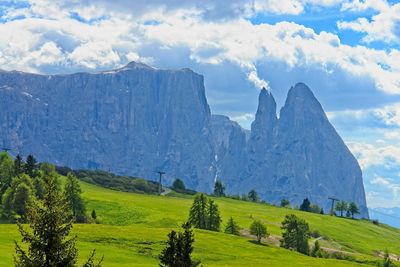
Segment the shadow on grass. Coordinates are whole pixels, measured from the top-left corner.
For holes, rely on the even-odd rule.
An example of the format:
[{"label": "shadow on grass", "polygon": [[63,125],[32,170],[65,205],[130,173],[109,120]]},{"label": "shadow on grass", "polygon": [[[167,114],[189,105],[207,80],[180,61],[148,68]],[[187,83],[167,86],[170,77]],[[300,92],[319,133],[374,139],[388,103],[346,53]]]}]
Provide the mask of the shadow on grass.
[{"label": "shadow on grass", "polygon": [[258,245],[263,246],[267,246],[268,248],[269,245],[264,243],[260,243],[256,240],[248,240],[248,242]]}]

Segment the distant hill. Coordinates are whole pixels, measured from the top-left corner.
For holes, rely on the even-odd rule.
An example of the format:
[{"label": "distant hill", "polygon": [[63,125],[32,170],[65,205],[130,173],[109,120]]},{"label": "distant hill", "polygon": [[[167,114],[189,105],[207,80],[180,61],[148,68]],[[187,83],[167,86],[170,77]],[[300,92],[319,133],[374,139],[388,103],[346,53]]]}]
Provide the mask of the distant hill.
[{"label": "distant hill", "polygon": [[177,178],[183,179],[188,188],[211,193],[216,179],[222,180],[230,194],[247,193],[254,188],[263,199],[276,204],[283,198],[289,199],[293,205],[300,205],[305,197],[329,211],[330,204],[328,197],[332,196],[349,202],[354,200],[360,208],[362,217],[368,217],[361,171],[358,163],[328,120],[322,107],[306,84],[299,83],[290,89],[284,106],[278,119],[274,97],[265,89],[260,92],[258,109],[249,134],[236,123],[223,116],[211,115],[205,94],[204,77],[188,69],[174,70],[159,70],[140,63],[132,62],[123,68],[97,73],[79,73],[64,75],[40,75],[15,71],[0,73],[0,144],[11,148],[13,153],[34,154],[40,160],[75,169],[89,169],[110,170],[120,175],[144,177],[155,180],[157,169],[166,172],[164,181],[168,186]]}]

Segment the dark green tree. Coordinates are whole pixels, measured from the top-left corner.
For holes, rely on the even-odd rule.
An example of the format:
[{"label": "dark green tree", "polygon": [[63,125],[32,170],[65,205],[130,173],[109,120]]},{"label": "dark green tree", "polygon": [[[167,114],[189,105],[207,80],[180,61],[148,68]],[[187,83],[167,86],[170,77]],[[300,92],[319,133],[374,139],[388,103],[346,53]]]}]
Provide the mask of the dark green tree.
[{"label": "dark green tree", "polygon": [[[57,177],[54,172],[50,172],[45,176],[45,192],[43,200],[33,200],[28,206],[27,215],[32,231],[25,230],[22,224],[18,223],[19,230],[22,236],[22,242],[28,244],[28,251],[23,250],[17,242],[16,245],[16,250],[15,265],[18,267],[48,267],[75,266],[77,260],[76,237],[68,239],[72,226],[72,221],[68,221],[68,207],[59,187]],[[90,257],[87,264],[90,264],[89,260],[93,261],[93,257]],[[83,265],[86,266],[101,266],[99,265]]]},{"label": "dark green tree", "polygon": [[213,200],[210,199],[208,203],[207,212],[207,229],[213,231],[218,231],[220,230],[220,226],[221,220],[219,212],[218,207]]},{"label": "dark green tree", "polygon": [[359,211],[359,210],[358,206],[353,202],[351,202],[348,207],[348,211],[350,212],[352,218],[354,219],[354,215],[361,213]]},{"label": "dark green tree", "polygon": [[195,198],[189,213],[189,222],[193,227],[203,229],[207,229],[207,197],[203,194],[197,194]]},{"label": "dark green tree", "polygon": [[65,185],[64,192],[68,206],[72,213],[73,218],[78,222],[84,222],[86,218],[85,217],[85,205],[83,200],[81,196],[82,191],[78,180],[72,173],[68,173],[67,178],[66,184]]},{"label": "dark green tree", "polygon": [[35,171],[37,168],[37,162],[33,155],[28,155],[26,161],[24,168],[25,169],[25,173],[27,174],[32,178],[36,177],[36,175]]},{"label": "dark green tree", "polygon": [[192,259],[191,255],[193,251],[194,236],[189,223],[188,222],[184,224],[183,223],[182,227],[184,231],[177,233],[175,231],[171,231],[168,235],[168,239],[166,247],[164,248],[159,257],[160,261],[160,266],[165,267],[193,267],[197,266],[201,263]]},{"label": "dark green tree", "polygon": [[58,188],[57,184],[56,177],[47,175],[45,183],[45,192],[44,199],[35,201],[28,207],[28,219],[30,223],[30,228],[32,228],[32,233],[24,229],[22,225],[18,223],[19,230],[22,236],[22,242],[28,243],[28,251],[24,251],[16,242],[16,252],[15,265],[23,267],[28,266],[75,266],[77,258],[77,250],[75,246],[76,241],[76,237],[66,240],[72,227],[72,221],[67,221],[68,211],[67,204]]},{"label": "dark green tree", "polygon": [[33,199],[32,189],[26,184],[25,183],[21,183],[16,187],[13,199],[13,209],[15,213],[19,215],[21,219],[21,222],[26,222],[27,211],[27,207],[29,204]]},{"label": "dark green tree", "polygon": [[253,188],[248,194],[248,199],[253,202],[258,202],[259,200],[259,198],[257,193]]},{"label": "dark green tree", "polygon": [[1,152],[0,155],[0,199],[1,201],[3,195],[7,189],[11,184],[12,179],[14,175],[15,170],[14,169],[14,163],[12,158],[9,154],[5,152]]},{"label": "dark green tree", "polygon": [[43,199],[44,195],[44,184],[43,180],[41,176],[37,176],[33,181],[33,185],[35,196],[39,199]]},{"label": "dark green tree", "polygon": [[14,219],[15,214],[19,215],[23,222],[25,222],[26,216],[26,207],[33,198],[34,197],[32,193],[33,192],[32,181],[30,177],[25,174],[20,175],[22,176],[15,176],[12,180],[11,184],[3,195],[2,202],[3,210],[5,215],[10,219]]},{"label": "dark green tree", "polygon": [[282,207],[289,207],[290,205],[290,204],[289,200],[285,199],[282,199],[280,205]]},{"label": "dark green tree", "polygon": [[304,199],[302,204],[300,206],[300,210],[303,211],[310,212],[311,210],[311,204],[308,198]]},{"label": "dark green tree", "polygon": [[92,219],[96,220],[97,219],[97,215],[95,210],[93,209],[91,213],[91,215]]},{"label": "dark green tree", "polygon": [[347,210],[346,213],[346,217],[349,218],[351,217],[351,214],[349,210]]},{"label": "dark green tree", "polygon": [[348,206],[347,202],[342,200],[343,201],[338,201],[336,204],[336,205],[335,209],[340,212],[340,216],[343,217],[343,212],[347,211],[348,207]]},{"label": "dark green tree", "polygon": [[225,228],[225,233],[236,235],[240,235],[240,228],[238,224],[234,221],[232,217],[230,217]]},{"label": "dark green tree", "polygon": [[20,176],[24,171],[24,163],[22,157],[21,158],[20,154],[17,154],[16,158],[14,160],[14,172],[16,176]]},{"label": "dark green tree", "polygon": [[250,226],[250,234],[255,235],[258,243],[261,243],[261,239],[266,237],[270,235],[268,234],[266,226],[260,221],[256,220],[252,222],[252,223]]},{"label": "dark green tree", "polygon": [[214,193],[214,196],[219,197],[224,197],[225,195],[225,188],[222,182],[218,180],[215,183],[213,195]]},{"label": "dark green tree", "polygon": [[308,223],[304,220],[299,218],[292,214],[291,215],[287,215],[282,223],[281,229],[283,230],[281,244],[281,246],[288,249],[292,249],[304,254],[308,255],[309,251],[308,239],[309,239],[310,232]]},{"label": "dark green tree", "polygon": [[182,180],[178,178],[179,179],[175,179],[174,183],[173,181],[172,189],[180,191],[186,190],[185,186]]}]

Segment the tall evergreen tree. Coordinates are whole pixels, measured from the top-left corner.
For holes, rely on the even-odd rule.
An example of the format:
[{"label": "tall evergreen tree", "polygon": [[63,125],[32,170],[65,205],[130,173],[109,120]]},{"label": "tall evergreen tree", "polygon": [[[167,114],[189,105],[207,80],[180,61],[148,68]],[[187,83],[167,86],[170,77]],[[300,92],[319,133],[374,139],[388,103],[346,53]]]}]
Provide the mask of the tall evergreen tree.
[{"label": "tall evergreen tree", "polygon": [[230,217],[225,228],[225,233],[236,235],[239,235],[240,233],[240,228],[238,224],[234,221],[232,217]]},{"label": "tall evergreen tree", "polygon": [[[15,265],[18,267],[48,267],[75,266],[77,260],[76,237],[68,239],[72,225],[72,221],[68,221],[67,204],[63,197],[57,181],[57,177],[54,172],[50,172],[45,176],[45,192],[43,200],[34,200],[28,206],[28,210],[27,215],[32,231],[25,230],[22,224],[18,223],[19,230],[22,236],[22,242],[28,244],[28,251],[23,250],[20,245],[16,242],[16,250]],[[84,266],[100,266],[100,263],[96,265],[92,264],[94,253]]]},{"label": "tall evergreen tree", "polygon": [[184,184],[182,180],[178,178],[176,179],[175,179],[174,183],[173,181],[172,189],[180,191],[182,191],[186,189]]},{"label": "tall evergreen tree", "polygon": [[198,266],[201,262],[192,260],[191,255],[193,251],[194,236],[188,221],[187,223],[183,224],[182,227],[184,231],[177,233],[175,231],[171,231],[168,236],[167,246],[164,248],[159,257],[161,267],[193,267]]},{"label": "tall evergreen tree", "polygon": [[219,212],[218,207],[213,200],[209,200],[207,210],[207,223],[208,221],[207,229],[210,230],[214,231],[218,231],[220,230],[220,226],[221,220]]},{"label": "tall evergreen tree", "polygon": [[300,205],[300,210],[303,211],[310,212],[311,210],[311,204],[308,198],[306,198],[302,201],[304,202]]},{"label": "tall evergreen tree", "polygon": [[20,176],[24,171],[24,163],[22,158],[19,153],[18,155],[17,153],[17,155],[14,161],[14,171],[16,176]]},{"label": "tall evergreen tree", "polygon": [[347,211],[348,207],[348,206],[347,202],[342,200],[343,201],[338,201],[336,204],[336,205],[335,209],[340,212],[340,216],[343,217],[343,212]]},{"label": "tall evergreen tree", "polygon": [[293,249],[301,253],[308,255],[309,251],[309,247],[308,242],[310,232],[308,223],[305,221],[292,214],[291,215],[287,215],[282,223],[282,227],[281,228],[283,231],[282,235],[281,246],[288,249]]},{"label": "tall evergreen tree", "polygon": [[72,211],[72,215],[77,221],[78,222],[84,222],[85,220],[85,205],[83,200],[81,196],[82,191],[80,187],[78,179],[71,173],[68,173],[67,178],[67,180],[65,185],[64,192],[69,209]]},{"label": "tall evergreen tree", "polygon": [[253,202],[258,202],[259,200],[259,198],[257,193],[253,188],[248,194],[248,199]]},{"label": "tall evergreen tree", "polygon": [[29,266],[75,266],[77,258],[77,250],[75,246],[76,241],[76,237],[66,240],[72,227],[72,222],[67,220],[68,213],[64,212],[67,210],[67,204],[57,186],[56,176],[47,176],[45,183],[45,193],[43,201],[35,201],[28,207],[28,217],[33,233],[26,231],[20,223],[18,223],[19,230],[22,236],[22,242],[28,243],[28,251],[24,251],[16,242],[16,253],[15,264],[22,267]]},{"label": "tall evergreen tree", "polygon": [[189,219],[189,223],[195,227],[195,228],[206,229],[207,229],[207,199],[205,195],[203,194],[197,194],[195,198],[191,208],[190,210]]},{"label": "tall evergreen tree", "polygon": [[225,187],[221,181],[217,180],[215,183],[214,190],[213,194],[215,195],[213,196],[220,197],[224,197],[225,195]]},{"label": "tall evergreen tree", "polygon": [[25,169],[25,173],[29,175],[32,179],[33,178],[36,176],[35,170],[37,169],[37,162],[33,155],[28,155],[26,161],[24,168]]}]

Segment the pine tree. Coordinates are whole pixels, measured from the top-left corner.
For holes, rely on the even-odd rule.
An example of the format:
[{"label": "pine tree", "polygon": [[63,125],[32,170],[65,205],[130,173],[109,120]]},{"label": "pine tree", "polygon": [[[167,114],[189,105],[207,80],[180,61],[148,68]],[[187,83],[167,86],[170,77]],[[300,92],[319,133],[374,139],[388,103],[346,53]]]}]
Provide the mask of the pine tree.
[{"label": "pine tree", "polygon": [[197,194],[195,198],[191,208],[190,210],[189,219],[189,223],[195,227],[195,228],[206,229],[207,229],[207,199],[205,195],[203,194]]},{"label": "pine tree", "polygon": [[308,198],[306,198],[302,201],[304,202],[300,205],[300,210],[303,211],[310,212],[311,210],[311,204]]},{"label": "pine tree", "polygon": [[22,158],[19,153],[18,155],[17,153],[17,155],[14,161],[14,172],[16,176],[20,176],[24,171],[24,163]]},{"label": "pine tree", "polygon": [[201,262],[192,260],[191,255],[193,251],[194,236],[190,226],[189,222],[182,225],[184,232],[175,233],[175,231],[171,231],[168,236],[167,246],[164,248],[159,257],[160,261],[160,266],[165,267],[193,267],[198,266]]},{"label": "pine tree", "polygon": [[207,213],[207,223],[208,221],[207,229],[213,231],[218,231],[220,230],[220,226],[221,220],[219,212],[218,207],[213,200],[209,200],[208,204]]},{"label": "pine tree", "polygon": [[72,216],[76,219],[77,222],[84,222],[86,218],[85,217],[85,206],[83,200],[81,196],[82,191],[80,187],[78,179],[71,173],[68,173],[67,178],[66,184],[65,185],[64,192],[69,208],[72,212]]},{"label": "pine tree", "polygon": [[33,233],[29,232],[23,228],[22,224],[18,223],[19,230],[22,236],[22,242],[28,243],[28,251],[24,251],[16,242],[16,253],[15,264],[22,267],[29,266],[74,266],[77,260],[76,237],[66,240],[72,227],[72,222],[67,220],[67,205],[60,192],[57,186],[56,176],[47,176],[45,183],[45,192],[44,199],[35,201],[28,207],[28,217]]},{"label": "pine tree", "polygon": [[281,228],[283,231],[282,235],[281,246],[288,249],[293,249],[301,253],[308,255],[309,251],[309,247],[308,242],[310,232],[308,223],[303,220],[292,214],[291,215],[287,215],[282,223],[282,227]]},{"label": "pine tree", "polygon": [[231,219],[229,219],[225,229],[225,233],[236,235],[240,235],[240,228],[238,224],[234,221],[232,217],[229,218]]},{"label": "pine tree", "polygon": [[25,173],[27,174],[32,178],[34,178],[36,175],[35,171],[37,168],[37,162],[33,155],[28,155],[27,157],[25,167],[24,165]]},{"label": "pine tree", "polygon": [[222,182],[218,180],[215,183],[213,195],[214,193],[214,196],[219,197],[224,197],[225,195],[225,188]]},{"label": "pine tree", "polygon": [[[20,267],[48,267],[75,266],[77,260],[76,237],[68,239],[72,226],[72,221],[68,221],[68,209],[67,204],[61,193],[56,175],[52,170],[49,164],[46,168],[47,172],[45,176],[45,192],[43,200],[33,200],[28,206],[27,215],[32,231],[26,231],[18,221],[18,227],[22,237],[22,242],[28,244],[28,250],[24,251],[18,243],[16,243],[16,249],[15,266]],[[89,259],[83,267],[100,267],[102,259],[98,264],[93,264],[94,250]]]},{"label": "pine tree", "polygon": [[257,238],[257,242],[260,243],[261,243],[261,239],[266,237],[270,235],[269,234],[266,227],[262,222],[258,221],[253,221],[253,222],[250,227],[250,234],[255,235]]},{"label": "pine tree", "polygon": [[253,188],[248,194],[248,199],[253,202],[258,202],[259,200],[259,198],[257,193]]}]

